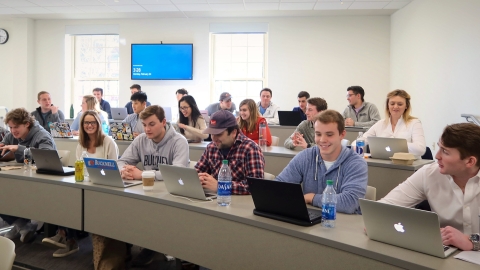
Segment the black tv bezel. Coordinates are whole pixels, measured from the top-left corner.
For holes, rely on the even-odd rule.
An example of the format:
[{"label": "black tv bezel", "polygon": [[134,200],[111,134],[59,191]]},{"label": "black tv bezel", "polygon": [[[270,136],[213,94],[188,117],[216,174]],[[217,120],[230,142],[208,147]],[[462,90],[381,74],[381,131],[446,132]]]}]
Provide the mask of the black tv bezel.
[{"label": "black tv bezel", "polygon": [[[193,51],[193,43],[131,43],[131,55],[130,70],[131,80],[149,81],[156,80],[163,81],[163,80],[167,81],[180,80],[178,81],[189,80],[193,80],[193,56],[194,58]],[[156,78],[152,79],[143,79],[133,78],[133,46],[136,45],[191,45],[191,51],[192,57],[191,64],[192,74],[190,79],[160,79]]]}]

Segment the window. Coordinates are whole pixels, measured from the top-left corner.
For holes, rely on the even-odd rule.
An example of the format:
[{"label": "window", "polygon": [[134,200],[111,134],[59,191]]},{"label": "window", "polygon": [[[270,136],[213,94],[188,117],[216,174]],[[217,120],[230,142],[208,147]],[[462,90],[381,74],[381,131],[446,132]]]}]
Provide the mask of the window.
[{"label": "window", "polygon": [[110,103],[111,107],[119,107],[119,35],[80,35],[73,37],[73,49],[74,53],[73,66],[73,83],[72,81],[73,92],[72,99],[75,111],[76,112],[80,111],[81,102],[84,95],[91,95],[93,89],[98,87],[103,89],[103,98]]},{"label": "window", "polygon": [[236,101],[237,106],[243,99],[250,98],[255,100],[259,100],[259,93],[266,83],[266,34],[212,34],[212,57],[213,69],[211,83],[213,89],[212,94],[212,100],[217,100],[222,92],[228,92],[233,96]]}]

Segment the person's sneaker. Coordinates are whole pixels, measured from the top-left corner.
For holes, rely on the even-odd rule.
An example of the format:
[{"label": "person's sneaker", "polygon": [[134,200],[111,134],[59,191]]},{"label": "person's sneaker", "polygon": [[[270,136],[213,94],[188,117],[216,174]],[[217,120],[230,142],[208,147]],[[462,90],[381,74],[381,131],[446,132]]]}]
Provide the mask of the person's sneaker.
[{"label": "person's sneaker", "polygon": [[137,256],[133,260],[131,264],[132,268],[133,267],[145,266],[149,264],[153,261],[153,258],[156,253],[157,252],[144,248],[143,248]]},{"label": "person's sneaker", "polygon": [[74,240],[70,240],[72,241],[67,241],[66,246],[65,248],[61,249],[59,249],[53,253],[53,257],[64,257],[79,251],[79,247],[77,242]]},{"label": "person's sneaker", "polygon": [[58,232],[55,236],[48,238],[44,238],[41,243],[51,247],[60,248],[67,248],[66,242],[66,238],[59,233]]},{"label": "person's sneaker", "polygon": [[20,241],[24,243],[29,243],[31,242],[35,239],[36,235],[36,225],[29,223],[27,223],[24,227],[20,228],[19,232],[20,234]]},{"label": "person's sneaker", "polygon": [[19,232],[17,226],[16,227],[15,225],[11,227],[10,231],[6,232],[3,236],[8,239],[13,240],[20,237],[20,233]]}]

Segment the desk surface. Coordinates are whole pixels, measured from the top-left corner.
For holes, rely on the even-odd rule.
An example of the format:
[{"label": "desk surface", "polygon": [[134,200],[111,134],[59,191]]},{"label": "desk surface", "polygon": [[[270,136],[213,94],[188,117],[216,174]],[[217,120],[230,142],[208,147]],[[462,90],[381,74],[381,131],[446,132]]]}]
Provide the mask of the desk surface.
[{"label": "desk surface", "polygon": [[[364,226],[362,216],[354,215],[338,214],[336,228],[328,229],[317,225],[310,227],[304,227],[256,216],[252,212],[254,206],[250,196],[233,196],[231,207],[223,207],[217,206],[216,202],[196,203],[171,196],[165,189],[163,182],[156,182],[153,191],[144,191],[140,185],[124,189],[97,185],[87,182],[74,183],[72,176],[65,177],[31,174],[25,174],[22,170],[0,172],[0,181],[7,179],[15,179],[34,182],[46,183],[54,185],[67,186],[84,190],[90,196],[85,196],[85,228],[87,232],[90,225],[95,231],[102,222],[107,223],[110,216],[114,216],[116,212],[126,215],[131,209],[147,219],[156,218],[161,224],[162,213],[158,213],[153,217],[151,213],[145,212],[138,208],[130,209],[119,207],[115,211],[109,212],[100,211],[96,214],[91,212],[92,207],[104,207],[97,201],[89,201],[89,198],[96,198],[100,200],[104,198],[112,198],[121,201],[128,200],[128,203],[141,202],[151,206],[163,207],[166,212],[187,210],[204,219],[217,219],[231,222],[245,229],[251,228],[258,229],[268,232],[275,232],[287,237],[292,241],[301,240],[319,247],[328,247],[346,252],[358,259],[367,258],[399,267],[413,269],[479,269],[476,265],[457,260],[452,256],[446,259],[442,259],[370,240],[363,232]],[[234,250],[235,238],[249,238],[253,250],[263,239],[250,239],[250,235],[232,235],[229,244]],[[169,220],[171,227],[164,229],[172,231],[181,230],[186,224],[175,224],[175,218]],[[181,244],[179,248],[172,246],[172,255],[182,258],[182,249],[189,249]],[[229,249],[216,249],[216,257],[231,256]],[[111,228],[114,234],[117,229],[123,233],[134,230],[130,228]],[[134,225],[143,226],[144,220],[128,221]],[[302,261],[302,253],[294,254],[294,261]],[[270,246],[270,249],[263,251],[266,253],[280,247]],[[262,257],[258,255],[259,265],[263,265]],[[208,263],[204,266],[218,266],[216,263]],[[286,260],[292,260],[292,258],[278,258],[279,261]],[[200,224],[189,224],[198,228]],[[270,245],[262,241],[261,245]],[[149,242],[144,242],[148,248]],[[254,236],[261,237],[262,233]],[[209,239],[200,239],[205,242]],[[188,259],[188,254],[183,258]],[[287,247],[290,243],[284,243]]]}]

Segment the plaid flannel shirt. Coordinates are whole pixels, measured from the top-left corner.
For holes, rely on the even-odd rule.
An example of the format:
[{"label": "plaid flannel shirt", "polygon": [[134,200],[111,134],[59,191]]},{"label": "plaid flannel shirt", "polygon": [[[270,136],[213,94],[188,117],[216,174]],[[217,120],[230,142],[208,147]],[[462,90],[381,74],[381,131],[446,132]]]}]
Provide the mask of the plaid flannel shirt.
[{"label": "plaid flannel shirt", "polygon": [[218,180],[218,175],[224,159],[229,160],[229,167],[232,173],[232,194],[241,195],[249,195],[248,185],[246,177],[263,178],[265,162],[263,154],[258,145],[253,141],[240,132],[239,133],[227,156],[225,158],[214,142],[209,143],[206,149],[202,156],[195,166],[195,169],[199,172],[208,173]]}]

